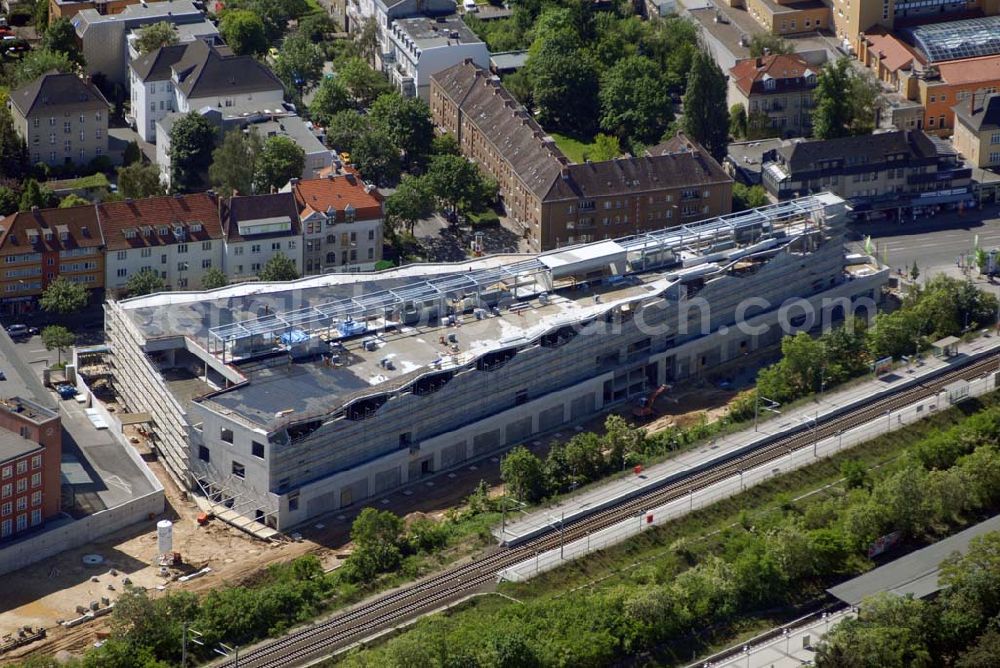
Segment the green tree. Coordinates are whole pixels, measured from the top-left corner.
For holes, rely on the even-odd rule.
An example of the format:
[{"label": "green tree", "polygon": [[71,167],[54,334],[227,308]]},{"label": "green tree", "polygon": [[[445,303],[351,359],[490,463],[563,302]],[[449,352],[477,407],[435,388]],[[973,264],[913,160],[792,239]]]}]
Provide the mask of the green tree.
[{"label": "green tree", "polygon": [[29,178],[25,181],[20,200],[20,211],[30,211],[33,207],[44,208],[50,207],[53,203],[54,198],[52,194],[48,189],[41,187],[37,181]]},{"label": "green tree", "polygon": [[360,138],[370,133],[371,129],[368,119],[357,112],[352,110],[345,110],[336,113],[330,117],[327,127],[327,144],[338,151],[353,153],[355,146]]},{"label": "green tree", "polygon": [[90,201],[74,193],[70,193],[70,194],[62,198],[59,202],[58,208],[68,208],[76,206],[89,205]]},{"label": "green tree", "polygon": [[500,468],[501,478],[516,499],[531,503],[538,502],[545,494],[545,477],[541,460],[523,446],[516,446],[501,461]]},{"label": "green tree", "polygon": [[914,260],[909,272],[912,280],[915,281],[920,277],[920,271],[916,260]]},{"label": "green tree", "polygon": [[738,211],[765,206],[769,201],[766,192],[763,187],[759,185],[747,186],[736,181],[733,185],[733,211]]},{"label": "green tree", "polygon": [[621,156],[623,152],[618,138],[612,135],[598,133],[595,137],[592,145],[589,150],[584,153],[585,158],[594,161],[605,161],[614,159]]},{"label": "green tree", "polygon": [[78,64],[83,64],[83,58],[77,40],[75,29],[67,18],[61,18],[48,25],[45,31],[42,42],[42,48],[51,52],[61,52],[67,55],[69,59]]},{"label": "green tree", "polygon": [[136,141],[130,141],[123,152],[123,166],[128,166],[134,163],[141,161],[142,157],[141,149]]},{"label": "green tree", "polygon": [[17,193],[9,187],[4,186],[0,186],[0,216],[6,216],[19,210],[19,198]]},{"label": "green tree", "polygon": [[280,78],[285,85],[287,91],[295,93],[296,100],[300,101],[302,92],[313,89],[322,77],[324,60],[323,54],[317,45],[313,43],[305,36],[297,34],[291,34],[282,42],[281,56],[274,65],[275,74]]},{"label": "green tree", "polygon": [[209,290],[220,288],[228,285],[228,279],[222,270],[216,267],[212,267],[207,269],[202,276],[202,289]]},{"label": "green tree", "polygon": [[411,236],[416,222],[431,215],[434,209],[434,197],[426,177],[417,177],[405,175],[396,190],[385,199],[385,215],[391,226],[402,224]]},{"label": "green tree", "polygon": [[402,558],[401,547],[403,520],[389,511],[380,511],[366,506],[352,523],[351,537],[355,547],[345,566],[349,571],[355,571],[358,579],[365,580],[380,572],[392,571],[398,567]]},{"label": "green tree", "polygon": [[313,121],[323,126],[327,126],[334,115],[340,112],[352,109],[353,103],[350,92],[340,79],[335,77],[327,77],[321,81],[309,106],[309,112]]},{"label": "green tree", "polygon": [[599,91],[599,80],[597,70],[580,46],[578,38],[566,30],[549,37],[536,39],[526,66],[526,74],[532,83],[532,99],[537,108],[539,121],[545,127],[579,136],[590,136],[596,129],[599,113],[599,97],[593,94],[581,94],[581,91]]},{"label": "green tree", "polygon": [[403,152],[407,164],[412,165],[422,162],[431,151],[434,129],[428,105],[418,97],[405,98],[394,92],[379,96],[370,109],[369,116],[374,127],[382,131],[392,144]]},{"label": "green tree", "polygon": [[389,83],[384,76],[372,69],[363,59],[356,57],[351,57],[339,61],[336,65],[336,76],[347,89],[355,100],[364,107],[368,107],[381,95],[391,89]]},{"label": "green tree", "polygon": [[25,142],[15,130],[11,113],[6,105],[0,105],[0,177],[11,179],[20,180],[29,172],[30,167],[28,150]]},{"label": "green tree", "polygon": [[58,358],[58,364],[61,364],[61,356],[64,349],[70,347],[74,344],[76,336],[70,330],[65,327],[57,325],[51,325],[42,329],[41,334],[42,341],[47,350],[57,350]]},{"label": "green tree", "polygon": [[66,315],[78,312],[86,306],[89,298],[87,289],[81,284],[60,276],[50,283],[44,290],[40,299],[40,307],[47,312]]},{"label": "green tree", "polygon": [[399,148],[393,144],[390,137],[382,130],[372,130],[355,138],[353,147],[351,151],[352,160],[364,178],[373,182],[377,185],[386,185],[399,179],[402,167]]},{"label": "green tree", "polygon": [[152,270],[147,268],[131,275],[126,282],[125,291],[129,297],[135,297],[163,291],[166,287],[165,282],[158,272]]},{"label": "green tree", "polygon": [[616,63],[601,77],[599,93],[601,108],[600,124],[605,131],[625,139],[630,143],[648,144],[659,139],[673,120],[673,110],[666,84],[663,80],[660,67],[652,59],[642,56],[631,56]]},{"label": "green tree", "polygon": [[290,281],[299,278],[299,275],[293,260],[282,253],[278,253],[270,258],[264,265],[258,275],[259,281],[271,282]]},{"label": "green tree", "polygon": [[254,191],[258,193],[268,193],[281,188],[292,178],[301,177],[305,167],[305,150],[287,136],[275,135],[265,141],[256,161],[254,180]]},{"label": "green tree", "polygon": [[36,31],[42,31],[49,23],[48,0],[36,0],[36,2],[33,13],[33,21]]},{"label": "green tree", "polygon": [[267,51],[269,43],[263,19],[258,15],[251,11],[243,9],[237,9],[224,12],[219,24],[219,31],[225,41],[237,55],[262,55]]},{"label": "green tree", "polygon": [[138,199],[165,194],[165,189],[160,179],[160,171],[157,165],[134,162],[123,167],[117,169],[119,191],[125,198]]},{"label": "green tree", "polygon": [[845,667],[860,668],[919,668],[933,665],[928,644],[934,635],[933,624],[927,604],[911,597],[900,597],[888,594],[880,594],[864,601],[858,617],[844,619],[826,634],[818,645],[815,657],[816,665],[821,668]]},{"label": "green tree", "polygon": [[582,484],[597,479],[604,471],[607,465],[603,452],[603,445],[600,438],[592,432],[583,432],[573,436],[565,445],[564,455],[566,464],[575,483]]},{"label": "green tree", "polygon": [[215,137],[215,128],[206,118],[194,112],[190,112],[177,119],[170,131],[170,146],[169,151],[172,189],[176,192],[183,192],[196,189],[202,184],[202,175],[210,167]]},{"label": "green tree", "polygon": [[853,86],[853,72],[851,63],[845,56],[825,65],[820,72],[813,96],[815,105],[812,115],[813,134],[820,139],[830,139],[849,135],[853,117],[851,97]]},{"label": "green tree", "polygon": [[730,107],[729,118],[729,131],[734,139],[743,139],[747,137],[748,125],[748,119],[745,107],[742,103],[738,103]]},{"label": "green tree", "polygon": [[65,52],[54,52],[43,49],[37,49],[28,52],[14,68],[11,83],[12,88],[19,87],[31,83],[44,74],[54,70],[63,73],[75,72],[77,66]]},{"label": "green tree", "polygon": [[209,178],[211,183],[222,195],[227,197],[237,193],[247,195],[254,193],[254,181],[259,157],[263,149],[263,143],[258,133],[252,129],[247,133],[239,129],[232,130],[226,134],[219,146],[212,152],[212,163],[209,169]]},{"label": "green tree", "polygon": [[703,145],[716,160],[721,161],[727,152],[729,118],[726,103],[726,81],[725,76],[707,52],[699,51],[693,61],[684,98],[682,128],[689,137]]},{"label": "green tree", "polygon": [[460,155],[461,151],[457,140],[453,134],[449,133],[436,134],[432,141],[432,155]]},{"label": "green tree", "polygon": [[324,11],[308,14],[299,21],[298,29],[299,33],[303,35],[311,41],[315,43],[320,43],[324,41],[327,34],[336,32],[337,28],[331,16]]},{"label": "green tree", "polygon": [[794,53],[794,46],[779,36],[767,33],[755,33],[751,39],[749,47],[750,57],[756,58],[768,55],[782,55]]},{"label": "green tree", "polygon": [[432,191],[443,206],[457,212],[473,211],[482,207],[491,196],[490,188],[496,186],[486,180],[477,165],[460,156],[444,155],[433,157],[426,175]]},{"label": "green tree", "polygon": [[140,54],[144,55],[162,47],[177,44],[179,40],[175,26],[171,22],[165,21],[154,23],[142,27],[139,31],[135,43],[135,47]]}]

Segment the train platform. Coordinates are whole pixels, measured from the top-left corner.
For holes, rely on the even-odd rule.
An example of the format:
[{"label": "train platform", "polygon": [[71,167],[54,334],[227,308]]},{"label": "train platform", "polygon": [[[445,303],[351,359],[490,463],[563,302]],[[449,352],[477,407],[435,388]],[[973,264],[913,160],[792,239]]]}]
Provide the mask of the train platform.
[{"label": "train platform", "polygon": [[640,471],[628,471],[611,480],[560,498],[542,507],[516,513],[508,513],[502,525],[494,529],[494,535],[501,544],[516,544],[653,489],[685,476],[715,461],[778,436],[808,430],[830,418],[872,400],[912,386],[966,360],[977,359],[1000,352],[1000,336],[985,332],[981,336],[955,347],[951,356],[927,356],[913,364],[904,363],[879,376],[851,383],[843,389],[827,392],[784,412],[781,407],[762,409],[758,425],[704,442],[695,449],[683,452]]}]

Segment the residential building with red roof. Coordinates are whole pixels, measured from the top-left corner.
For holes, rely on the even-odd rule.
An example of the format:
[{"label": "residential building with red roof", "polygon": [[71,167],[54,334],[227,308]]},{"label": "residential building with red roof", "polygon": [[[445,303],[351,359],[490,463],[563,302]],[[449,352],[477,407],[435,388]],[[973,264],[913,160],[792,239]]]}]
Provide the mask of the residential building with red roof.
[{"label": "residential building with red roof", "polygon": [[220,202],[212,192],[100,203],[95,208],[106,246],[105,285],[108,290],[123,291],[130,277],[146,269],[158,272],[170,290],[200,289],[203,273],[210,268],[223,266],[223,232],[220,220]]},{"label": "residential building with red roof", "polygon": [[62,209],[39,209],[11,214],[0,221],[0,312],[7,314],[29,313],[37,309],[38,299],[49,283],[62,275],[95,291],[104,288],[104,263],[102,234],[93,204]]},{"label": "residential building with red roof", "polygon": [[813,104],[813,94],[821,66],[808,63],[800,54],[778,54],[740,60],[730,70],[728,98],[729,105],[742,104],[748,115],[748,121],[756,130],[779,136],[808,136],[811,132],[811,115]]},{"label": "residential building with red roof", "polygon": [[376,189],[366,185],[353,172],[316,179],[293,179],[284,190],[291,192],[294,196],[303,235],[303,259],[304,275],[343,271],[371,271],[382,257],[383,227],[384,217],[382,200]]}]

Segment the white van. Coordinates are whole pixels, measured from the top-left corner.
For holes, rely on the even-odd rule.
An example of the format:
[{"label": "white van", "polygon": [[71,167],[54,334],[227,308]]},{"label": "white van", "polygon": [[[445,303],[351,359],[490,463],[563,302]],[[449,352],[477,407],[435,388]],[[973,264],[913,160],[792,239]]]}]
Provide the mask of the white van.
[{"label": "white van", "polygon": [[466,13],[473,13],[478,12],[478,6],[475,0],[463,0],[463,7]]}]

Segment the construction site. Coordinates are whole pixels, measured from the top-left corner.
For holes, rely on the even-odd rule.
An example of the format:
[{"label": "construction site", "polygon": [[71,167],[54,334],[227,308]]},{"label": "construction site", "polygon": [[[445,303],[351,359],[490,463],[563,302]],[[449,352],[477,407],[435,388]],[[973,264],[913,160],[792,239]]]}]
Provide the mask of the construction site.
[{"label": "construction site", "polygon": [[[274,537],[319,516],[346,509],[400,487],[564,428],[683,380],[696,379],[777,343],[788,330],[788,303],[799,303],[790,326],[808,329],[843,318],[858,300],[878,298],[888,270],[874,265],[850,266],[843,244],[846,204],[835,196],[823,194],[661,231],[530,255],[496,256],[455,264],[413,265],[369,275],[328,275],[287,283],[238,285],[201,293],[166,293],[106,304],[109,361],[116,395],[124,411],[149,414],[142,433],[174,479],[219,518],[261,538]],[[757,301],[749,312],[743,307],[750,296]]]}]

